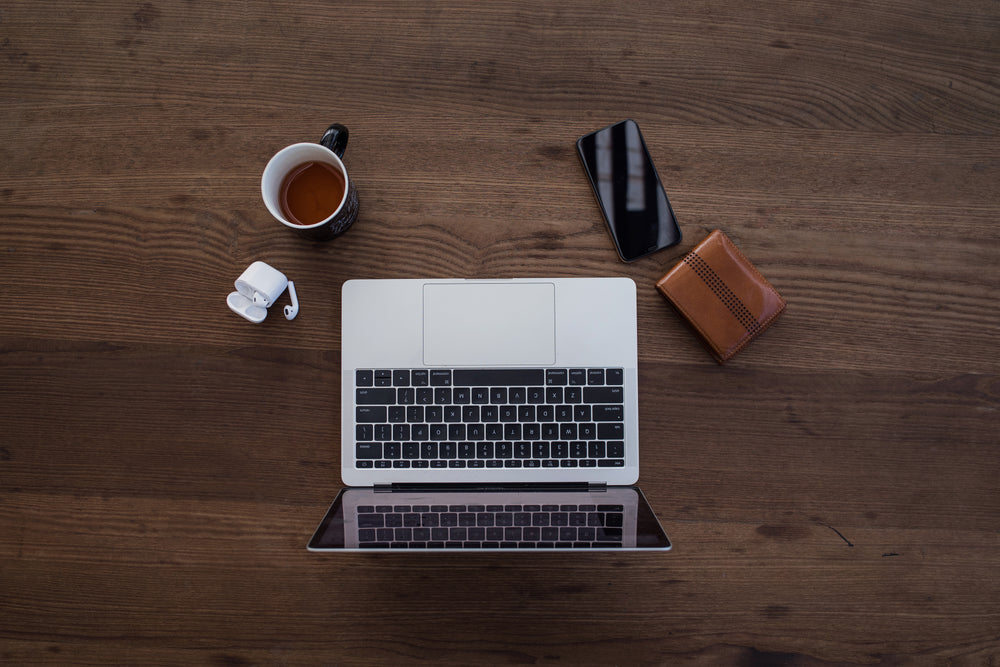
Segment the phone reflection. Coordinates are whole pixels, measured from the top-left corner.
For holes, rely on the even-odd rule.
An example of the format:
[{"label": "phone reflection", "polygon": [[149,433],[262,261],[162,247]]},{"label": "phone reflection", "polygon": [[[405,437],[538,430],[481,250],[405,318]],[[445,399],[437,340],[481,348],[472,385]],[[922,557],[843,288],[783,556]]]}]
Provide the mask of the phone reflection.
[{"label": "phone reflection", "polygon": [[630,261],[659,249],[679,243],[681,236],[674,215],[636,123],[632,121],[624,121],[581,138],[577,145],[619,253],[625,261]]}]

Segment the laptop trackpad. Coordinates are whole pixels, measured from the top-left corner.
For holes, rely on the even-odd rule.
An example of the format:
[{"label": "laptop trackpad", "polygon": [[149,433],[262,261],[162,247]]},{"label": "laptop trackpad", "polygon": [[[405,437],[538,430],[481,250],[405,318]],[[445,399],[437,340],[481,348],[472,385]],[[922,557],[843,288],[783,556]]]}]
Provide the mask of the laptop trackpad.
[{"label": "laptop trackpad", "polygon": [[555,322],[554,287],[552,283],[473,283],[424,284],[423,300],[424,364],[432,366],[552,365],[555,361]]}]

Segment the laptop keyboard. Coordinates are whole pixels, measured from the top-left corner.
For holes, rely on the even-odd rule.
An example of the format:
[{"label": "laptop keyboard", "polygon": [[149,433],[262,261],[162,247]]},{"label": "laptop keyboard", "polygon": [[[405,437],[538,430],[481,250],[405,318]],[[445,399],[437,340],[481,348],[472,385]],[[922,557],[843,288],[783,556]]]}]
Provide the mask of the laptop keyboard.
[{"label": "laptop keyboard", "polygon": [[557,548],[622,548],[624,508],[620,505],[379,505],[358,507],[358,538],[360,547],[377,548],[499,548],[534,549]]},{"label": "laptop keyboard", "polygon": [[362,369],[356,371],[356,467],[361,468],[401,468],[424,469],[459,468],[566,468],[625,467],[624,422],[624,381],[622,368],[565,368],[561,369]]}]

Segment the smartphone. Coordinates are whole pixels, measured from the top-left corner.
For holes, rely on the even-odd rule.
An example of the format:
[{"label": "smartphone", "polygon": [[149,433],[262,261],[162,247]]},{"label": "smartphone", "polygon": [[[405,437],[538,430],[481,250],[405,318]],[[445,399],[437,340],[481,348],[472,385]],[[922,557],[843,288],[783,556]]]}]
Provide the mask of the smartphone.
[{"label": "smartphone", "polygon": [[682,237],[674,214],[636,122],[629,119],[580,137],[577,142],[578,151],[617,250],[623,261],[629,262],[679,243]]}]

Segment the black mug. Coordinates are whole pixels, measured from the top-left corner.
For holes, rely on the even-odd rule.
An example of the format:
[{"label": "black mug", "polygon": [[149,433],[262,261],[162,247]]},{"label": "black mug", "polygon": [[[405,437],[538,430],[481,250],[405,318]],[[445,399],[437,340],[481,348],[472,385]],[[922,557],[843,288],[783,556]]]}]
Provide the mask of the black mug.
[{"label": "black mug", "polygon": [[325,241],[340,235],[353,225],[358,215],[358,197],[355,185],[342,161],[349,135],[348,128],[339,124],[333,124],[324,133],[319,143],[299,143],[288,146],[277,153],[270,159],[262,175],[261,186],[262,197],[269,212],[285,226],[314,241]]}]

